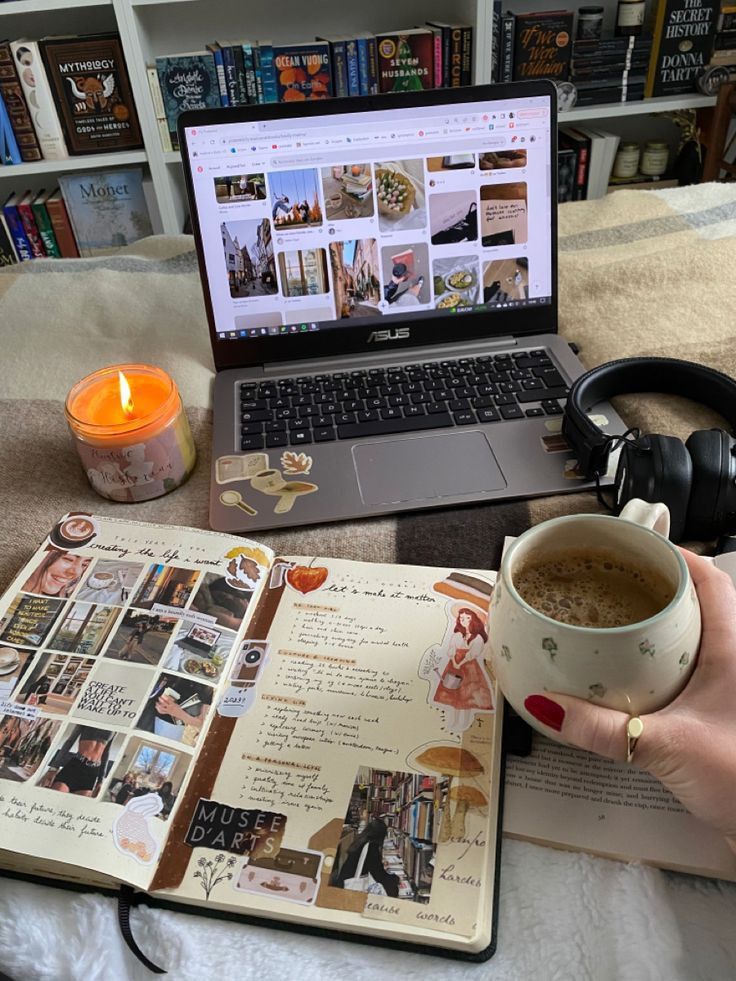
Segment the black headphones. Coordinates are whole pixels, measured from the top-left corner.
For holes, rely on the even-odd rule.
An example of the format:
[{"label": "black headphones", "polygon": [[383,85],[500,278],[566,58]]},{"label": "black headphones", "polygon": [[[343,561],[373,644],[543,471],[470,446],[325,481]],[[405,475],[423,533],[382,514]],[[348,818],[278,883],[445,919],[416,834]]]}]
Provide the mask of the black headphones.
[{"label": "black headphones", "polygon": [[615,477],[616,511],[632,498],[666,503],[671,515],[671,540],[712,540],[721,534],[736,534],[736,438],[722,429],[693,431],[685,443],[673,436],[631,433],[609,436],[590,420],[588,413],[594,405],[618,395],[645,392],[685,395],[719,412],[736,430],[736,381],[721,372],[688,361],[653,357],[621,359],[590,370],[575,381],[569,393],[562,425],[562,433],[576,453],[579,468],[589,480],[605,474],[609,453],[615,444],[621,443],[621,453]]}]

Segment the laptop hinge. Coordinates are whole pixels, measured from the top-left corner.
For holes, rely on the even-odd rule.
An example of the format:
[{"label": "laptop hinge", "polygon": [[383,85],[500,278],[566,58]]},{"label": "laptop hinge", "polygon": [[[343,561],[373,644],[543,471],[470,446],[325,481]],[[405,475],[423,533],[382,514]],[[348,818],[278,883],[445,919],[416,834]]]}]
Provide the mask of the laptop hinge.
[{"label": "laptop hinge", "polygon": [[[323,358],[270,363],[263,364],[263,373],[268,376],[279,375],[309,375],[351,369],[359,367],[442,360],[482,354],[517,347],[519,343],[519,339],[509,336],[490,339],[479,339],[475,341],[465,341],[447,345],[432,345],[377,351],[363,351]],[[529,338],[524,338],[524,342],[528,344]]]}]

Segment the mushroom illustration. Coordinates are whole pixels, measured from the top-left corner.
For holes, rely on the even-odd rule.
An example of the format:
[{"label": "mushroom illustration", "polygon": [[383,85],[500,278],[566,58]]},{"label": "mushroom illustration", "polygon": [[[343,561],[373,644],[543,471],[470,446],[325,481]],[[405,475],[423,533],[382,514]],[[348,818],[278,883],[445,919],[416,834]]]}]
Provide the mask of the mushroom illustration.
[{"label": "mushroom illustration", "polygon": [[452,819],[450,839],[462,839],[465,835],[465,819],[468,809],[481,809],[488,804],[487,798],[481,790],[469,784],[460,784],[450,789],[449,798],[455,801],[455,812]]},{"label": "mushroom illustration", "polygon": [[[474,777],[483,772],[483,766],[474,754],[460,746],[446,745],[435,745],[427,748],[415,758],[415,765],[424,772],[429,771],[450,777],[446,805],[443,809],[442,819],[437,842],[448,842],[453,836],[453,821],[449,812],[453,795],[452,782],[454,778]],[[467,809],[467,803],[463,809],[463,824],[464,814]]]}]

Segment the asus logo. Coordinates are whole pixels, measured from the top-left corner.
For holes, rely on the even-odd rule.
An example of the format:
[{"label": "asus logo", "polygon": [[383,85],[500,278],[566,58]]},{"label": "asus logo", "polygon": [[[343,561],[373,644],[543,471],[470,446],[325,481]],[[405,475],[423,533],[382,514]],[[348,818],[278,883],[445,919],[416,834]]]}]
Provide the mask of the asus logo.
[{"label": "asus logo", "polygon": [[371,332],[368,338],[368,343],[373,343],[391,341],[402,339],[408,339],[410,336],[410,328],[404,327],[387,330],[379,330]]}]

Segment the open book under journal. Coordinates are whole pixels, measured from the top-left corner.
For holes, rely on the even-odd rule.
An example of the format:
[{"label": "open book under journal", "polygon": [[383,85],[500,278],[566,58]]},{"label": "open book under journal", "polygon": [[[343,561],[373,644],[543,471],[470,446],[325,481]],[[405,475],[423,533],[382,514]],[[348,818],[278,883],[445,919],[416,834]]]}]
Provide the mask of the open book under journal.
[{"label": "open book under journal", "polygon": [[[60,519],[0,602],[0,870],[106,890],[131,885],[152,901],[185,909],[284,921],[291,926],[479,960],[491,955],[495,946],[500,813],[502,701],[484,654],[493,573],[364,563],[328,558],[278,556],[259,543],[209,532],[73,514]],[[691,817],[647,775],[540,739],[529,758],[509,758],[504,831],[531,839],[736,880],[736,859],[717,835]]]}]

